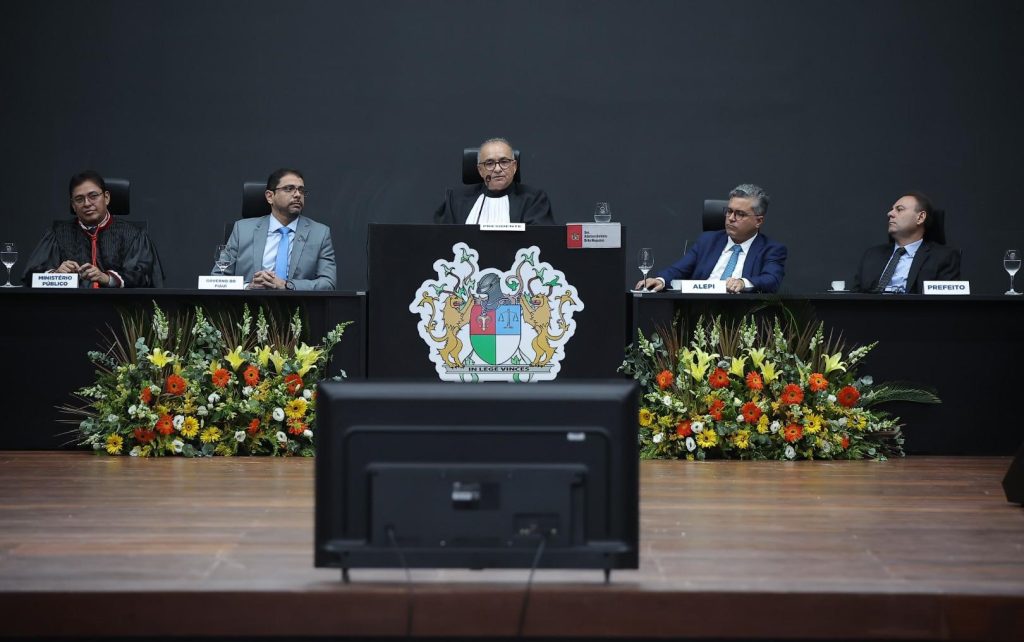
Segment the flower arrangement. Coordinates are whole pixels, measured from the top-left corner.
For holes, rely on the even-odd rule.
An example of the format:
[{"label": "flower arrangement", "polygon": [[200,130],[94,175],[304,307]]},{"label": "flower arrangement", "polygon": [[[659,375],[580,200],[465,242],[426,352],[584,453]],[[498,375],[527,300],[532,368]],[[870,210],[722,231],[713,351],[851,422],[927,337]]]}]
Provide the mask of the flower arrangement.
[{"label": "flower arrangement", "polygon": [[260,309],[254,320],[247,304],[239,318],[226,313],[212,320],[202,308],[168,317],[156,304],[150,320],[141,315],[122,317],[123,337],[112,336],[107,351],[87,353],[97,368],[97,382],[74,393],[85,405],[62,407],[75,416],[81,443],[100,453],[146,457],[172,455],[190,457],[220,455],[314,455],[315,405],[315,383],[324,378],[331,349],[339,342],[349,322],[336,325],[315,348],[299,341],[303,324],[297,309],[286,324]]},{"label": "flower arrangement", "polygon": [[902,384],[875,385],[870,376],[857,376],[856,369],[876,343],[847,350],[841,340],[825,336],[823,324],[801,328],[792,317],[785,324],[776,317],[757,323],[750,316],[732,324],[717,316],[706,322],[701,316],[687,340],[676,321],[671,329],[662,329],[628,347],[621,370],[637,379],[644,392],[638,419],[642,458],[685,458],[693,461],[714,458],[755,459],[852,459],[903,456],[900,419],[876,408],[880,403],[892,401],[941,403],[937,396],[926,390]]}]

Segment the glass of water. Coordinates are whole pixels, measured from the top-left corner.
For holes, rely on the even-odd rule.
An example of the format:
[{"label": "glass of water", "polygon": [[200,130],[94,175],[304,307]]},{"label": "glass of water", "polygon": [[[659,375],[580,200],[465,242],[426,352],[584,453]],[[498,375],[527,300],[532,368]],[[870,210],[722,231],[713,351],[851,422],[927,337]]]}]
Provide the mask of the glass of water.
[{"label": "glass of water", "polygon": [[228,250],[226,245],[221,244],[216,246],[215,255],[215,266],[218,273],[223,275],[228,267],[234,262]]},{"label": "glass of water", "polygon": [[638,268],[642,273],[645,284],[643,289],[647,290],[646,282],[649,271],[653,268],[654,262],[653,248],[643,248],[638,251]]},{"label": "glass of water", "polygon": [[1014,286],[1014,275],[1020,270],[1021,264],[1021,255],[1019,251],[1015,249],[1010,249],[1005,252],[1003,262],[1004,268],[1010,276],[1010,289],[1004,294],[1009,295],[1020,295],[1021,293],[1015,291]]},{"label": "glass of water", "polygon": [[11,283],[11,269],[16,262],[18,257],[17,249],[15,243],[5,242],[0,244],[0,260],[5,266],[7,270],[7,282],[1,287],[17,287]]},{"label": "glass of water", "polygon": [[605,202],[597,202],[594,213],[594,221],[598,223],[610,223],[612,215],[610,205]]}]

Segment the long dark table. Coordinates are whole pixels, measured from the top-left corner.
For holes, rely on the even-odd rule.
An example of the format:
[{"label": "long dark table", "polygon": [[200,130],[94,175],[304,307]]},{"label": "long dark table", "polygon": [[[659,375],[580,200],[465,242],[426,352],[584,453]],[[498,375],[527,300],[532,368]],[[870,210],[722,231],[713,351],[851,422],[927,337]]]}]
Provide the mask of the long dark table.
[{"label": "long dark table", "polygon": [[365,378],[366,297],[358,292],[322,292],[226,291],[116,289],[86,290],[37,290],[18,288],[0,291],[0,354],[4,360],[0,372],[3,418],[0,422],[0,449],[53,449],[74,443],[74,426],[58,422],[69,417],[58,411],[57,406],[73,402],[72,391],[95,382],[94,367],[87,357],[87,351],[105,348],[101,336],[121,328],[121,313],[127,311],[152,312],[153,302],[169,313],[202,305],[211,309],[241,308],[247,302],[255,315],[255,307],[260,305],[286,313],[298,305],[308,326],[309,336],[317,340],[338,322],[353,321],[334,350],[328,374],[334,375],[343,369],[349,377]]},{"label": "long dark table", "polygon": [[[827,294],[804,296],[720,295],[687,295],[669,292],[630,296],[632,328],[648,335],[658,326],[668,326],[677,312],[695,319],[698,314],[742,315],[767,305],[784,305],[804,319],[813,314],[826,328],[841,332],[848,346],[879,342],[857,371],[872,375],[876,382],[906,381],[934,387],[942,400],[942,405],[892,404],[884,407],[905,420],[906,450],[911,454],[1010,455],[1024,442],[1024,423],[1021,419],[1024,357],[1024,297]],[[771,307],[758,314],[772,313]]]}]

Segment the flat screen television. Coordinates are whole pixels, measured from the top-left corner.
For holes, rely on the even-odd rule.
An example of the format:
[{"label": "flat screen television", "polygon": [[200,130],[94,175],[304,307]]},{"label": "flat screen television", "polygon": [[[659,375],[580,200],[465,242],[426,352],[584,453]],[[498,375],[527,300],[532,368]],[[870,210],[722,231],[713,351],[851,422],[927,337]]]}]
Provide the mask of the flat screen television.
[{"label": "flat screen television", "polygon": [[345,579],[350,568],[589,568],[609,570],[638,567],[638,451],[637,438],[638,388],[632,380],[592,380],[541,384],[409,382],[323,382],[318,388],[315,531],[315,566],[341,568]]}]

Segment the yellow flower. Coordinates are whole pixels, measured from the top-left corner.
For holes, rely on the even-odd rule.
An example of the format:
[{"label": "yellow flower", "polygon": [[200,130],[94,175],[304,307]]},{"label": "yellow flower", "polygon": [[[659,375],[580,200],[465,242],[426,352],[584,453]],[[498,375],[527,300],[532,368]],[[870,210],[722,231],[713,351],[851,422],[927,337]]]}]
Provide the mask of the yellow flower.
[{"label": "yellow flower", "polygon": [[863,415],[859,414],[852,417],[850,422],[855,429],[863,431],[867,426],[867,418]]},{"label": "yellow flower", "polygon": [[842,353],[838,352],[834,355],[830,356],[826,354],[823,355],[824,361],[824,365],[823,370],[826,375],[834,370],[846,370],[846,363],[841,361]]},{"label": "yellow flower", "polygon": [[769,420],[767,414],[762,414],[757,423],[756,429],[759,434],[766,434],[769,429]]},{"label": "yellow flower", "polygon": [[286,405],[284,409],[286,416],[293,419],[301,418],[305,415],[307,407],[307,403],[305,399],[301,397],[290,400]]},{"label": "yellow flower", "polygon": [[642,408],[639,413],[639,423],[641,426],[648,427],[652,424],[654,417],[650,410],[646,408]]},{"label": "yellow flower", "polygon": [[146,357],[153,364],[159,368],[163,368],[168,364],[174,361],[176,357],[172,354],[163,351],[159,348],[155,348],[151,354]]},{"label": "yellow flower", "polygon": [[688,453],[686,456],[686,460],[689,461],[695,461],[696,458],[695,457],[692,453]]},{"label": "yellow flower", "polygon": [[748,449],[750,446],[750,431],[746,430],[739,430],[732,436],[732,440],[735,446],[739,449]]},{"label": "yellow flower", "polygon": [[674,425],[675,423],[673,419],[669,414],[665,416],[660,416],[658,419],[658,425],[664,428],[667,428]]},{"label": "yellow flower", "polygon": [[276,349],[269,356],[270,361],[272,361],[278,374],[282,373],[285,361],[285,359]]},{"label": "yellow flower", "polygon": [[300,361],[300,366],[297,371],[300,376],[304,376],[310,369],[314,368],[323,351],[313,348],[302,342],[301,346],[294,348],[296,358]]},{"label": "yellow flower", "polygon": [[808,434],[816,434],[823,428],[823,419],[821,416],[814,414],[809,414],[805,416],[804,425],[804,431]]},{"label": "yellow flower", "polygon": [[703,448],[709,448],[715,446],[718,442],[718,435],[713,429],[707,428],[696,435],[696,441],[698,445]]},{"label": "yellow flower", "polygon": [[212,443],[218,441],[221,437],[221,432],[216,426],[210,426],[205,429],[200,436],[200,440],[204,443]]},{"label": "yellow flower", "polygon": [[267,368],[269,361],[271,350],[269,346],[264,346],[259,350],[257,352],[257,359],[260,365],[265,369]]},{"label": "yellow flower", "polygon": [[744,378],[744,368],[748,357],[733,357],[731,360],[731,364],[729,373],[735,375],[740,378]]},{"label": "yellow flower", "polygon": [[233,370],[237,370],[245,361],[245,359],[241,357],[241,346],[237,346],[235,349],[225,355]]},{"label": "yellow flower", "polygon": [[123,438],[117,434],[109,434],[106,440],[106,452],[112,455],[118,454],[121,452],[123,445]]},{"label": "yellow flower", "polygon": [[751,348],[748,351],[751,357],[753,366],[757,369],[761,369],[763,364],[766,353],[766,348],[757,349]]},{"label": "yellow flower", "polygon": [[179,432],[185,437],[190,439],[195,437],[199,430],[199,422],[195,417],[187,416],[184,420]]},{"label": "yellow flower", "polygon": [[221,365],[217,359],[211,360],[209,370],[210,374],[214,374],[221,369]]},{"label": "yellow flower", "polygon": [[766,383],[770,383],[775,380],[778,376],[777,372],[776,374],[774,363],[770,361],[765,361],[762,365],[762,376],[765,382]]},{"label": "yellow flower", "polygon": [[152,451],[152,446],[148,445],[144,446],[143,446],[140,452],[140,457],[148,457],[151,455]]}]

